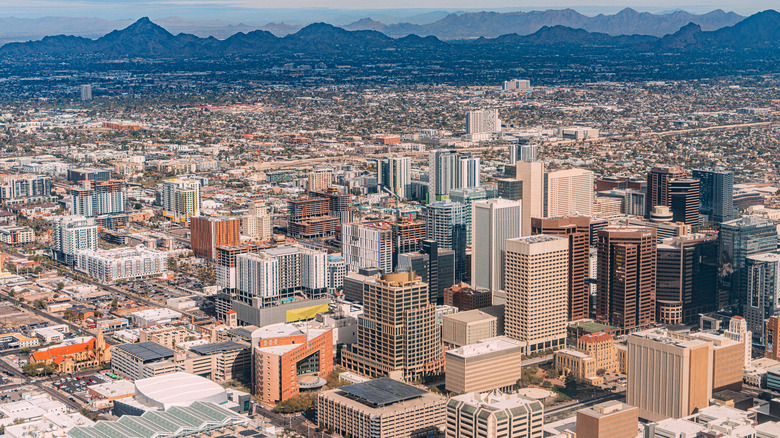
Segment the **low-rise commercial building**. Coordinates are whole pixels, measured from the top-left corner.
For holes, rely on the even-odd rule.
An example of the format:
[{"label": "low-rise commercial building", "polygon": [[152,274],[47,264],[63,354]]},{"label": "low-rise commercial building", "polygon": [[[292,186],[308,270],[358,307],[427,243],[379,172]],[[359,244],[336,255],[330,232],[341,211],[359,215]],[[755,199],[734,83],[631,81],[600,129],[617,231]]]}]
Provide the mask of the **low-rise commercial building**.
[{"label": "low-rise commercial building", "polygon": [[440,434],[446,423],[446,398],[389,378],[381,378],[361,383],[357,383],[320,393],[317,399],[318,422],[321,427],[332,428],[339,434],[356,438],[415,437],[425,437]]},{"label": "low-rise commercial building", "polygon": [[595,405],[577,412],[577,425],[576,430],[578,438],[635,438],[638,434],[638,408],[616,401],[610,401]]},{"label": "low-rise commercial building", "polygon": [[482,392],[498,389],[505,390],[511,389],[522,375],[521,361],[525,344],[505,337],[496,337],[473,344],[446,351],[445,356],[445,390],[455,393]]},{"label": "low-rise commercial building", "polygon": [[496,317],[484,312],[480,310],[471,310],[442,316],[442,339],[445,345],[456,347],[478,343],[483,340],[495,337],[498,333],[498,322]]}]

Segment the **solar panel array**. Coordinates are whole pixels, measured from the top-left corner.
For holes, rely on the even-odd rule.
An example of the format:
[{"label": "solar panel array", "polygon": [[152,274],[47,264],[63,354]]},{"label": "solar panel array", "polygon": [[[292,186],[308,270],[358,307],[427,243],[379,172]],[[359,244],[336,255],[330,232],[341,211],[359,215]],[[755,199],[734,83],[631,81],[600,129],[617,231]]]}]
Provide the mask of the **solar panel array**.
[{"label": "solar panel array", "polygon": [[145,342],[130,344],[121,344],[114,347],[114,348],[118,348],[123,350],[130,354],[139,358],[145,362],[160,359],[171,357],[174,355],[174,351],[157,343],[149,341],[150,342]]},{"label": "solar panel array", "polygon": [[339,388],[345,392],[372,405],[380,407],[420,397],[428,393],[426,391],[393,379],[386,377],[382,378],[354,384]]}]

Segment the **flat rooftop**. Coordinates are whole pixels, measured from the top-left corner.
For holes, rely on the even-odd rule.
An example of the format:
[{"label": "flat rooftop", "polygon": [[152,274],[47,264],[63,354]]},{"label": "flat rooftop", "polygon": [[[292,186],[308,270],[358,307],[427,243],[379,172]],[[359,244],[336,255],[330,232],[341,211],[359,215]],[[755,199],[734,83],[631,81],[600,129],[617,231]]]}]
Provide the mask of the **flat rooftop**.
[{"label": "flat rooftop", "polygon": [[424,396],[428,392],[402,382],[386,377],[341,387],[340,390],[370,405],[381,407]]},{"label": "flat rooftop", "polygon": [[484,340],[476,344],[467,345],[447,351],[448,354],[464,358],[475,357],[490,353],[506,351],[514,349],[518,349],[522,350],[524,344],[505,337],[496,337]]}]

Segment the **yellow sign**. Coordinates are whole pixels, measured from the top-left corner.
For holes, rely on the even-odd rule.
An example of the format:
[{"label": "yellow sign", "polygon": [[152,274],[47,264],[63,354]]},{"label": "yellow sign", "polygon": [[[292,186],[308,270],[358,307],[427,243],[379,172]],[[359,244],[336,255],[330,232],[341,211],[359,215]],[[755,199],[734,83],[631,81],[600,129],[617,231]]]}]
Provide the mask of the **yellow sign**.
[{"label": "yellow sign", "polygon": [[324,313],[329,310],[329,306],[327,303],[325,304],[307,307],[291,310],[286,311],[286,322],[293,322],[312,319],[319,313]]}]

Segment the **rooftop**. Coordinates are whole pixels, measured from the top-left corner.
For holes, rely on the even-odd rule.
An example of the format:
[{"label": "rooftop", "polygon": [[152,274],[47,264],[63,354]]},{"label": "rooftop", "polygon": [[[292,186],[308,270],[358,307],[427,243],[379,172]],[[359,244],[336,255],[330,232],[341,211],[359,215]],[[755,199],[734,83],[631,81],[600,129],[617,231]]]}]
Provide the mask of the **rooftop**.
[{"label": "rooftop", "polygon": [[518,349],[522,350],[524,344],[506,337],[499,336],[497,337],[486,339],[476,344],[466,345],[452,350],[448,350],[447,353],[453,355],[464,358],[474,357],[495,352],[502,352],[514,349]]},{"label": "rooftop", "polygon": [[120,344],[113,347],[122,350],[133,356],[138,358],[145,362],[161,359],[169,358],[174,356],[174,351],[168,348],[153,342],[149,341],[147,342],[143,342],[131,344]]},{"label": "rooftop", "polygon": [[426,391],[399,381],[384,376],[384,378],[376,379],[365,382],[348,385],[340,388],[340,390],[361,401],[367,404],[379,407],[385,406],[420,397],[428,393]]}]

